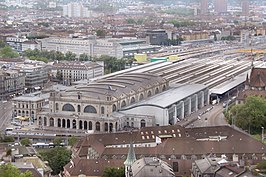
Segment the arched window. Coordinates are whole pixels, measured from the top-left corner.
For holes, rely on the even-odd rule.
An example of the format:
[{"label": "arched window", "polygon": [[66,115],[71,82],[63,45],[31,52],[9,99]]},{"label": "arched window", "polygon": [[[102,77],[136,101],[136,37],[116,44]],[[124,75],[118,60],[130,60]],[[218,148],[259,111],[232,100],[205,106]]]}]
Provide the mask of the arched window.
[{"label": "arched window", "polygon": [[84,121],[84,130],[87,130],[88,129],[87,122],[88,121]]},{"label": "arched window", "polygon": [[30,114],[28,113],[30,112],[26,111],[26,115]]},{"label": "arched window", "polygon": [[49,121],[50,126],[54,126],[54,118],[50,118]]},{"label": "arched window", "polygon": [[144,119],[142,119],[141,122],[141,127],[145,127],[146,125],[146,123]]},{"label": "arched window", "polygon": [[125,107],[126,105],[126,103],[124,99],[121,104],[121,107]]},{"label": "arched window", "polygon": [[104,129],[107,133],[108,129],[108,123],[103,124],[106,126],[104,126],[105,128]]},{"label": "arched window", "polygon": [[131,122],[131,126],[133,129],[134,125],[134,122]]},{"label": "arched window", "polygon": [[32,111],[31,114],[34,115],[34,111]]},{"label": "arched window", "polygon": [[47,126],[47,117],[44,117],[44,126]]},{"label": "arched window", "polygon": [[101,108],[101,114],[104,114],[105,112],[103,105]]},{"label": "arched window", "polygon": [[79,129],[83,129],[83,123],[81,119],[79,122]]},{"label": "arched window", "polygon": [[62,109],[62,111],[68,111],[75,112],[75,109],[73,105],[69,104],[65,104]]},{"label": "arched window", "polygon": [[66,120],[64,119],[62,119],[62,127],[65,128],[66,126]]},{"label": "arched window", "polygon": [[155,94],[158,94],[159,93],[159,89],[157,87],[155,90]]},{"label": "arched window", "polygon": [[21,112],[21,110],[18,110],[19,115]]},{"label": "arched window", "polygon": [[92,130],[92,123],[93,122],[89,121],[89,130]]},{"label": "arched window", "polygon": [[81,106],[79,105],[76,107],[78,108],[78,112],[82,111],[81,110]]},{"label": "arched window", "polygon": [[148,91],[147,97],[150,97],[151,95],[151,91]]},{"label": "arched window", "polygon": [[96,124],[96,131],[100,131],[100,122],[96,122],[95,126]]},{"label": "arched window", "polygon": [[62,119],[58,118],[58,127],[61,127],[61,120]]},{"label": "arched window", "polygon": [[89,105],[85,107],[84,110],[85,113],[92,113],[97,114],[97,112],[95,108],[96,107],[94,107],[90,105]]},{"label": "arched window", "polygon": [[135,103],[135,98],[133,96],[131,99],[131,104],[134,103]]},{"label": "arched window", "polygon": [[76,120],[74,120],[73,119],[72,124],[73,129],[76,129]]},{"label": "arched window", "polygon": [[113,128],[113,123],[110,123],[109,126],[109,131],[112,132]]},{"label": "arched window", "polygon": [[143,100],[144,99],[144,95],[141,93],[139,97],[139,101]]},{"label": "arched window", "polygon": [[113,112],[115,112],[117,108],[115,104],[113,104],[112,108]]},{"label": "arched window", "polygon": [[162,91],[165,91],[166,90],[166,86],[164,84],[163,87]]},{"label": "arched window", "polygon": [[118,125],[116,121],[115,126],[115,130],[118,130]]},{"label": "arched window", "polygon": [[71,120],[67,119],[67,128],[70,128],[70,121]]},{"label": "arched window", "polygon": [[42,117],[39,117],[39,125],[42,125]]}]

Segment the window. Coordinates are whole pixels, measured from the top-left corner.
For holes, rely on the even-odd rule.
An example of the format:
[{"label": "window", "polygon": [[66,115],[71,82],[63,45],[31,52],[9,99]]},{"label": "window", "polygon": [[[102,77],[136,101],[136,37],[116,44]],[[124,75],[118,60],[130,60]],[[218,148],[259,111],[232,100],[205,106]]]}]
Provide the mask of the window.
[{"label": "window", "polygon": [[68,111],[75,112],[75,109],[73,105],[69,104],[65,104],[62,109],[62,111]]},{"label": "window", "polygon": [[159,93],[159,89],[157,87],[155,90],[155,94],[158,94]]},{"label": "window", "polygon": [[143,94],[140,94],[139,101],[143,100],[144,98]]},{"label": "window", "polygon": [[121,104],[121,108],[126,106],[126,103],[124,99]]},{"label": "window", "polygon": [[178,162],[173,162],[173,170],[174,172],[178,172],[179,170],[178,166]]},{"label": "window", "polygon": [[89,130],[92,130],[92,123],[93,122],[89,121]]},{"label": "window", "polygon": [[131,104],[134,103],[135,103],[135,98],[133,96],[131,99]]},{"label": "window", "polygon": [[55,105],[56,106],[56,110],[59,110],[59,106],[57,102]]},{"label": "window", "polygon": [[105,112],[103,105],[101,108],[101,114],[104,114]]},{"label": "window", "polygon": [[144,119],[142,119],[141,122],[141,127],[145,127],[146,125],[146,123]]},{"label": "window", "polygon": [[114,113],[116,110],[117,109],[115,104],[113,104],[112,109]]},{"label": "window", "polygon": [[148,91],[148,93],[147,97],[150,97],[151,95],[151,91]]},{"label": "window", "polygon": [[96,131],[100,131],[100,123],[98,122],[96,122],[95,126],[96,124]]},{"label": "window", "polygon": [[81,106],[80,105],[76,106],[78,107],[78,112],[82,111],[81,110]]},{"label": "window", "polygon": [[97,112],[95,108],[96,107],[94,107],[90,105],[89,105],[85,107],[84,110],[85,113],[92,113],[97,114]]}]

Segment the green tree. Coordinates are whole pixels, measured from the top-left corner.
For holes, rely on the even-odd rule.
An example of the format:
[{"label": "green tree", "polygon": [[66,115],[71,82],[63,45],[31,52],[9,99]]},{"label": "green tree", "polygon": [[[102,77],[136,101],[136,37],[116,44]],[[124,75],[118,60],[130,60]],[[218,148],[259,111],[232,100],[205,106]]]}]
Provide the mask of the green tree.
[{"label": "green tree", "polygon": [[63,79],[63,75],[61,71],[59,70],[57,70],[56,78],[60,81],[64,80]]},{"label": "green tree", "polygon": [[129,24],[136,24],[136,21],[134,19],[130,18],[125,20],[127,21],[126,22]]},{"label": "green tree", "polygon": [[68,145],[73,146],[77,143],[78,139],[79,138],[73,136],[69,138],[68,141]]},{"label": "green tree", "polygon": [[52,174],[55,175],[59,174],[63,169],[64,166],[68,163],[69,163],[71,156],[71,151],[68,150],[64,147],[55,147],[57,148],[53,148],[43,151],[41,151],[40,154],[43,160],[48,161],[49,163],[49,165],[52,169],[53,170]]},{"label": "green tree", "polygon": [[19,57],[19,54],[17,52],[13,51],[13,50],[10,46],[6,46],[1,49],[0,50],[0,57],[3,58],[14,58]]},{"label": "green tree", "polygon": [[228,112],[227,118],[229,122],[234,121],[235,125],[245,130],[249,130],[247,131],[252,134],[260,133],[261,131],[261,127],[266,125],[266,101],[264,98],[254,96],[248,97],[247,96],[245,103],[241,105],[237,105],[233,106],[230,110],[230,117]]},{"label": "green tree", "polygon": [[99,29],[97,30],[96,31],[96,35],[100,37],[105,37],[106,36],[106,32],[104,30],[100,29]]},{"label": "green tree", "polygon": [[76,54],[69,51],[69,53],[68,51],[65,55],[65,60],[70,61],[74,61],[76,58]]},{"label": "green tree", "polygon": [[261,162],[257,165],[257,168],[261,170],[266,170],[266,160],[265,160]]},{"label": "green tree", "polygon": [[4,48],[6,45],[6,43],[4,41],[0,40],[0,48]]},{"label": "green tree", "polygon": [[125,171],[124,167],[119,168],[111,167],[106,167],[104,170],[103,177],[125,177]]},{"label": "green tree", "polygon": [[79,56],[79,61],[89,61],[90,56],[89,58],[88,54],[84,53]]},{"label": "green tree", "polygon": [[9,164],[0,165],[0,176],[3,177],[33,177],[33,174],[29,171],[27,171],[23,173],[17,168],[11,164],[7,163]]},{"label": "green tree", "polygon": [[60,146],[60,143],[62,143],[62,139],[60,138],[55,138],[53,141],[54,145],[56,146]]},{"label": "green tree", "polygon": [[6,155],[7,157],[12,155],[12,151],[13,150],[9,149],[6,151]]},{"label": "green tree", "polygon": [[29,138],[23,138],[20,142],[21,144],[25,146],[29,146],[31,144],[31,140],[30,142]]},{"label": "green tree", "polygon": [[104,69],[106,74],[114,72],[125,69],[126,60],[124,59],[118,59],[115,57],[108,56],[106,55],[102,55],[101,57],[93,59],[96,61],[104,61]]}]

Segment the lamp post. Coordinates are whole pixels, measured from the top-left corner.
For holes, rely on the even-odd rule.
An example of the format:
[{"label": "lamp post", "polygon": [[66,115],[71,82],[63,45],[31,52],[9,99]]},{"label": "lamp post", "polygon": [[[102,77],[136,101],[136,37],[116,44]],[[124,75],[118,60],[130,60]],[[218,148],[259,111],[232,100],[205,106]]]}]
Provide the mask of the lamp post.
[{"label": "lamp post", "polygon": [[264,141],[264,127],[260,127],[262,128],[262,134],[261,137],[262,135],[261,139],[263,143]]}]

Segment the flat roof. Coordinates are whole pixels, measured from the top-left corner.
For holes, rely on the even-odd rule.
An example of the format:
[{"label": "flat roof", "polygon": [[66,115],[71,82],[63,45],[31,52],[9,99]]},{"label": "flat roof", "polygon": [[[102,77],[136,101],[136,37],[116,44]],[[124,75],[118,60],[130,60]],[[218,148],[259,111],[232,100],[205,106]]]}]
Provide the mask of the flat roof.
[{"label": "flat roof", "polygon": [[202,84],[187,84],[185,85],[181,85],[173,87],[168,90],[161,93],[153,96],[145,100],[138,103],[132,105],[124,109],[135,107],[138,106],[149,105],[153,105],[158,107],[165,108],[172,105],[173,104],[190,96],[198,92],[207,88],[207,86]]},{"label": "flat roof", "polygon": [[45,94],[36,95],[30,94],[24,95],[17,97],[13,98],[12,101],[32,101],[34,102],[39,101],[44,99],[48,99],[50,95],[49,93]]},{"label": "flat roof", "polygon": [[245,82],[247,74],[251,73],[250,72],[250,70],[246,72],[245,72],[240,75],[236,77],[231,80],[224,82],[221,84],[217,86],[210,90],[210,94],[215,94],[220,95],[225,93],[236,87],[241,84]]}]

